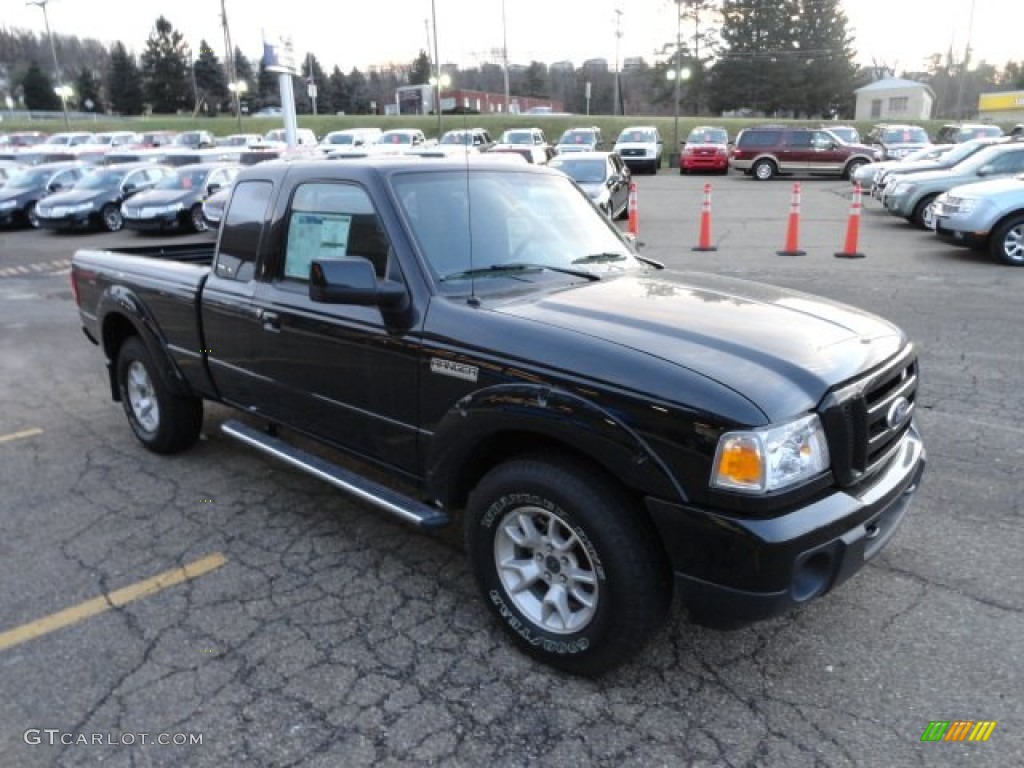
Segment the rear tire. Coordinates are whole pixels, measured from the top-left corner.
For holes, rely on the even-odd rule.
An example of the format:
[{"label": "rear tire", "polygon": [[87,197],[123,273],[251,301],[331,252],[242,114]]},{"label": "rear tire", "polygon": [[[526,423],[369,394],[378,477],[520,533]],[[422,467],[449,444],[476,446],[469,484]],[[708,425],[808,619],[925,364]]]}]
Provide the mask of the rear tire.
[{"label": "rear tire", "polygon": [[751,172],[754,178],[760,181],[765,181],[769,180],[775,176],[777,172],[775,164],[770,160],[763,160],[756,161],[752,168]]},{"label": "rear tire", "polygon": [[189,216],[190,225],[195,232],[199,233],[207,231],[209,228],[203,215],[201,204],[196,204],[190,209]]},{"label": "rear tire", "polygon": [[1004,264],[1012,266],[1024,266],[1024,216],[1017,216],[1006,221],[997,227],[991,236],[989,243],[989,253],[996,260]]},{"label": "rear tire", "polygon": [[198,440],[203,420],[203,406],[201,398],[173,394],[165,383],[148,349],[139,337],[133,336],[126,340],[119,350],[116,366],[116,376],[122,404],[131,427],[139,441],[148,449],[156,453],[167,454],[175,453],[191,446]]},{"label": "rear tire", "polygon": [[559,457],[526,457],[505,462],[491,470],[471,493],[465,517],[466,546],[474,574],[487,607],[524,653],[563,671],[583,675],[600,675],[625,661],[641,649],[665,620],[671,595],[671,575],[667,560],[636,506],[602,475],[579,463]]},{"label": "rear tire", "polygon": [[852,180],[854,173],[865,164],[867,164],[867,160],[852,160],[846,167],[842,176],[843,180]]}]

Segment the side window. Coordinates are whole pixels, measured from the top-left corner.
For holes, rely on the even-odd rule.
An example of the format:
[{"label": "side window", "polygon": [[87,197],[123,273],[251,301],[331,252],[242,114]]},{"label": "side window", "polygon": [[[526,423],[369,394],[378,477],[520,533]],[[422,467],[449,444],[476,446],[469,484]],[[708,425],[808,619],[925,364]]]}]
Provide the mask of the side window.
[{"label": "side window", "polygon": [[812,146],[812,134],[807,131],[793,131],[787,135],[784,142],[785,146],[792,148],[808,148]]},{"label": "side window", "polygon": [[296,189],[290,208],[283,271],[283,278],[307,281],[312,260],[338,258],[349,256],[365,258],[372,262],[378,278],[386,275],[389,244],[369,197],[363,189],[355,185],[339,183],[316,182],[303,184]]},{"label": "side window", "polygon": [[237,185],[227,210],[221,230],[215,273],[218,277],[245,282],[252,280],[255,272],[255,264],[267,210],[273,189],[271,181],[246,181]]}]

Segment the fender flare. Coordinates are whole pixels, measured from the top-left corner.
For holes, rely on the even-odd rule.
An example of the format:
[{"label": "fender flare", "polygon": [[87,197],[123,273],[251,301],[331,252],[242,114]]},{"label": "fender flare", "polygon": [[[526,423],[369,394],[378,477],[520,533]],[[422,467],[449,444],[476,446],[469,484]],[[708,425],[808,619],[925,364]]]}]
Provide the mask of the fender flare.
[{"label": "fender flare", "polygon": [[426,458],[425,478],[428,491],[446,506],[459,506],[464,500],[476,475],[487,468],[486,457],[481,455],[481,449],[501,434],[534,436],[546,441],[564,444],[603,467],[621,482],[644,493],[686,501],[687,495],[676,477],[647,442],[614,411],[572,392],[537,384],[504,384],[486,388],[464,396],[437,422]]},{"label": "fender flare", "polygon": [[102,346],[105,355],[112,396],[115,401],[120,401],[120,393],[117,381],[116,365],[120,342],[126,337],[112,333],[112,325],[116,318],[127,322],[142,341],[157,365],[164,382],[174,394],[185,396],[195,396],[181,371],[167,351],[167,342],[149,308],[131,289],[121,285],[112,285],[105,290],[98,300],[96,313]]}]

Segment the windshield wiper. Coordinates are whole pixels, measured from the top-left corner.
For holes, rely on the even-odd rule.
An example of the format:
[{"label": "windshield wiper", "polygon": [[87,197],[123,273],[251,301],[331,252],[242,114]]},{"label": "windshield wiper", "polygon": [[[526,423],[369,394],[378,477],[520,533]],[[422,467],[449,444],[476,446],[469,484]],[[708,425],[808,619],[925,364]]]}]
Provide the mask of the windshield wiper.
[{"label": "windshield wiper", "polygon": [[626,257],[620,253],[610,252],[599,252],[575,259],[570,263],[575,264],[600,263],[626,260]]},{"label": "windshield wiper", "polygon": [[547,270],[579,277],[592,281],[602,280],[600,276],[589,271],[536,263],[516,262],[517,263],[498,264],[447,274],[440,278],[441,282],[456,279],[461,279],[480,276],[495,276],[508,273]]}]

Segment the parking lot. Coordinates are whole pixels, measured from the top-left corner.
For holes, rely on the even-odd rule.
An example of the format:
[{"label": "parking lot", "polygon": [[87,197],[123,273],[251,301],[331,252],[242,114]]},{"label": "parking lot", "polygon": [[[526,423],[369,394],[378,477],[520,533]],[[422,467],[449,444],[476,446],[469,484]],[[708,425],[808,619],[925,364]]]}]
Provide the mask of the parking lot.
[{"label": "parking lot", "polygon": [[[455,535],[415,532],[309,477],[260,457],[219,434],[227,409],[208,406],[202,443],[170,459],[143,451],[111,399],[100,354],[82,335],[66,274],[74,248],[160,243],[131,233],[68,235],[37,231],[0,231],[0,574],[0,766],[480,766],[908,766],[1024,764],[1024,534],[1024,393],[1024,349],[1019,322],[1024,271],[995,264],[987,255],[946,246],[866,200],[859,230],[859,259],[841,258],[850,207],[848,183],[834,179],[683,176],[664,168],[657,176],[637,176],[641,251],[674,269],[710,271],[804,290],[876,312],[900,325],[919,347],[922,379],[918,416],[930,459],[922,487],[903,526],[885,550],[852,580],[800,612],[730,633],[695,627],[679,610],[640,659],[595,682],[567,677],[520,656],[482,606]],[[921,742],[931,721],[995,721],[985,743]],[[798,256],[783,256],[794,181],[801,186]],[[705,183],[711,184],[711,252],[694,251]]]}]

